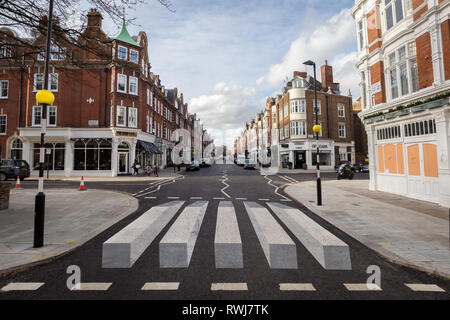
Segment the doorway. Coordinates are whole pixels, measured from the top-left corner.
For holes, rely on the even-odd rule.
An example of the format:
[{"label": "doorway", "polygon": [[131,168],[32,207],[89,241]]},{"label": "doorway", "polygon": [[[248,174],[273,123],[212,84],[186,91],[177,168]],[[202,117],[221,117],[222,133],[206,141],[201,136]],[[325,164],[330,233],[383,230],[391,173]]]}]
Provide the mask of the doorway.
[{"label": "doorway", "polygon": [[128,168],[129,167],[128,162],[128,152],[119,152],[118,155],[118,174],[127,174],[129,173]]}]

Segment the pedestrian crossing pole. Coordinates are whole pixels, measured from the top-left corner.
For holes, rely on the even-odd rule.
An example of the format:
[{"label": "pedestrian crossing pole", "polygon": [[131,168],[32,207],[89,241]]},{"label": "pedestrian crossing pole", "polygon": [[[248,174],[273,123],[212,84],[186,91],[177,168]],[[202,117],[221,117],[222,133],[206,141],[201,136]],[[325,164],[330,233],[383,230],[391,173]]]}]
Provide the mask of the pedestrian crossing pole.
[{"label": "pedestrian crossing pole", "polygon": [[318,117],[317,94],[317,90],[316,69],[316,65],[314,61],[309,60],[303,63],[304,65],[313,66],[314,72],[314,98],[315,104],[314,108],[315,116],[315,125],[313,128],[313,130],[316,136],[316,145],[317,149],[316,153],[317,159],[317,205],[322,206],[321,182],[320,171],[320,157],[319,138],[319,134],[321,130],[321,127],[318,122]]},{"label": "pedestrian crossing pole", "polygon": [[34,248],[42,247],[44,242],[44,231],[45,209],[45,196],[43,187],[45,152],[45,137],[47,126],[47,106],[53,104],[55,98],[52,92],[48,91],[49,77],[49,66],[51,41],[54,0],[49,0],[49,9],[47,29],[46,56],[45,62],[43,90],[39,91],[36,95],[36,99],[39,104],[42,104],[41,121],[40,153],[39,166],[39,171],[38,192],[35,198],[35,208],[34,231]]}]

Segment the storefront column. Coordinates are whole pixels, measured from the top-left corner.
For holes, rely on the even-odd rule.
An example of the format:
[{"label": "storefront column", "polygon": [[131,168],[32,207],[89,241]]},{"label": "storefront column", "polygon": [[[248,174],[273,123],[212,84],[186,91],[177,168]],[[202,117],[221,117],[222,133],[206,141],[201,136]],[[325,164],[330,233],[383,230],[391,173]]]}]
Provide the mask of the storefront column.
[{"label": "storefront column", "polygon": [[26,161],[27,161],[31,168],[33,166],[33,162],[32,155],[33,157],[32,149],[33,143],[29,142],[30,141],[23,140],[22,159]]},{"label": "storefront column", "polygon": [[118,138],[113,138],[112,141],[112,153],[111,166],[112,176],[114,177],[118,175],[118,147],[119,143]]},{"label": "storefront column", "polygon": [[65,139],[65,151],[64,162],[65,160],[64,167],[65,176],[70,178],[72,170],[74,161],[73,160],[73,156],[74,158],[73,152],[72,143],[70,139]]},{"label": "storefront column", "polygon": [[376,137],[376,130],[373,128],[375,127],[371,125],[369,126],[365,126],[366,131],[367,135],[368,148],[369,158],[369,176],[370,174],[369,190],[373,191],[377,190],[377,178],[376,174],[377,170],[376,163],[377,165],[376,144],[375,145]]},{"label": "storefront column", "polygon": [[290,151],[289,154],[289,163],[290,161],[293,165],[293,169],[295,166],[295,153],[294,151]]},{"label": "storefront column", "polygon": [[439,181],[439,203],[441,206],[450,207],[450,137],[448,133],[450,132],[450,109],[446,109],[435,114],[438,155]]},{"label": "storefront column", "polygon": [[312,152],[314,151],[308,150],[306,152],[306,156],[307,168],[310,170],[315,168],[315,166],[313,166],[312,159]]},{"label": "storefront column", "polygon": [[129,158],[130,156],[129,168],[130,166],[129,171],[132,172],[133,172],[131,168],[133,165],[136,158],[136,147],[137,141],[138,140],[134,139],[130,142],[130,151]]}]

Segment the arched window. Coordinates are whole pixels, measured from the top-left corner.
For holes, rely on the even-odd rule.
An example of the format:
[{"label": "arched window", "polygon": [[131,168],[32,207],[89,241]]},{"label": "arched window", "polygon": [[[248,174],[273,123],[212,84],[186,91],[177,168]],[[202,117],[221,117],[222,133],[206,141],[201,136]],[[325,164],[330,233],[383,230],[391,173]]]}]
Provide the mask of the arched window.
[{"label": "arched window", "polygon": [[111,170],[111,159],[112,151],[111,142],[104,140],[98,140],[90,139],[85,142],[81,140],[75,142],[74,147],[74,170]]},{"label": "arched window", "polygon": [[15,139],[12,144],[11,147],[11,158],[13,159],[22,160],[23,148],[23,144],[21,140],[19,139]]}]

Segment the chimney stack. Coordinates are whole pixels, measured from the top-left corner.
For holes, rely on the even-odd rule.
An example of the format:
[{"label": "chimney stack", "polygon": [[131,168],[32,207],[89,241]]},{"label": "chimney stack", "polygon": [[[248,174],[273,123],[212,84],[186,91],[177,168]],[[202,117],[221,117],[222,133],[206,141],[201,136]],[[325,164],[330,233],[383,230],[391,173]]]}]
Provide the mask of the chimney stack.
[{"label": "chimney stack", "polygon": [[97,27],[101,28],[102,26],[102,21],[103,19],[101,13],[99,12],[94,8],[90,10],[91,11],[87,14],[88,20],[88,27]]},{"label": "chimney stack", "polygon": [[293,76],[293,78],[300,77],[306,79],[307,77],[307,73],[305,72],[294,71]]},{"label": "chimney stack", "polygon": [[329,87],[334,88],[333,73],[333,71],[332,66],[329,66],[327,60],[325,60],[325,66],[324,64],[321,68],[321,76],[322,88],[326,91],[327,91]]}]

